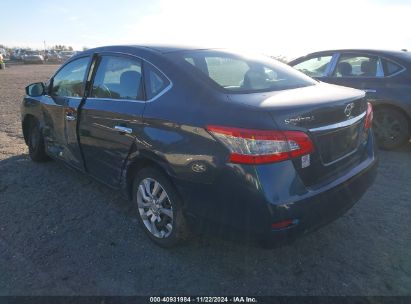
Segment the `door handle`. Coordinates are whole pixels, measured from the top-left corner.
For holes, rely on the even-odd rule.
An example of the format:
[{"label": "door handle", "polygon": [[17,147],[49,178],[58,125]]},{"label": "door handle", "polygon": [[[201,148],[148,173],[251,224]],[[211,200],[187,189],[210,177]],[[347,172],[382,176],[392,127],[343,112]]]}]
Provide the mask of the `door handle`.
[{"label": "door handle", "polygon": [[66,115],[65,117],[66,121],[75,121],[76,119],[76,117],[72,115]]},{"label": "door handle", "polygon": [[114,129],[115,130],[122,134],[130,134],[132,133],[132,129],[130,128],[125,127],[121,126],[115,126]]},{"label": "door handle", "polygon": [[378,92],[374,89],[364,89],[364,92],[369,93],[375,93]]}]

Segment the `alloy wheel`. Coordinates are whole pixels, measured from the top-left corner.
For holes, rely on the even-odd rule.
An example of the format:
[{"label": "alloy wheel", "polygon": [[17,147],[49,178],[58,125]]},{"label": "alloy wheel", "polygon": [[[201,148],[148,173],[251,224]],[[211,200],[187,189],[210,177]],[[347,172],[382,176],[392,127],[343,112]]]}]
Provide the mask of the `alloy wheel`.
[{"label": "alloy wheel", "polygon": [[394,140],[399,137],[401,133],[401,129],[398,121],[394,117],[385,114],[380,116],[374,121],[375,131],[377,138],[381,140]]},{"label": "alloy wheel", "polygon": [[161,184],[153,178],[144,178],[138,186],[137,195],[137,204],[139,213],[147,230],[154,236],[158,238],[165,238],[169,237],[173,229],[173,220],[174,216],[172,203],[167,193]]},{"label": "alloy wheel", "polygon": [[381,109],[383,110],[376,111],[374,115],[373,126],[378,145],[382,148],[387,149],[391,149],[396,148],[403,144],[407,140],[409,136],[408,132],[409,128],[408,126],[407,119],[399,112],[393,109]]}]

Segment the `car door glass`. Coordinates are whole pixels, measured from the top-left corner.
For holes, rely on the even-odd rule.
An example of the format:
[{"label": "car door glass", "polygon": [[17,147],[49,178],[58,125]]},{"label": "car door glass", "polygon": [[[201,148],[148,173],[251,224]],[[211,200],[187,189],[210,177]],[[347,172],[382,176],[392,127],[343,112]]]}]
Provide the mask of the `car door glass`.
[{"label": "car door glass", "polygon": [[331,61],[332,57],[331,55],[327,56],[321,56],[313,58],[311,58],[307,60],[294,65],[294,68],[302,72],[311,77],[322,77],[326,76],[326,72],[329,65]]},{"label": "car door glass", "polygon": [[168,79],[159,71],[154,67],[151,65],[145,62],[145,66],[144,71],[146,95],[147,99],[151,99],[153,98],[164,90],[170,83]]},{"label": "car door glass", "polygon": [[73,61],[64,66],[58,73],[54,76],[53,81],[51,93],[52,96],[67,97],[82,97],[84,94],[84,81],[85,75],[89,61],[89,57],[84,57]]},{"label": "car door glass", "polygon": [[113,56],[102,56],[97,69],[92,88],[91,97],[98,98],[119,99],[142,100],[141,61],[137,59],[125,57]]},{"label": "car door glass", "polygon": [[374,56],[354,55],[348,54],[346,55],[341,55],[333,75],[335,77],[378,77],[378,70],[381,69],[379,58]]}]

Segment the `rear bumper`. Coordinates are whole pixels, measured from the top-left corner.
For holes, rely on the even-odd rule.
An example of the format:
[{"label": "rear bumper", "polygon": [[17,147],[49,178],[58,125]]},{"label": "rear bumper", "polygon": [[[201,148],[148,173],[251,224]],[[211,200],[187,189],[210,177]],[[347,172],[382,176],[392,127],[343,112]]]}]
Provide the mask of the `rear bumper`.
[{"label": "rear bumper", "polygon": [[[218,178],[211,184],[175,182],[185,203],[185,210],[192,227],[197,230],[216,233],[220,236],[232,239],[242,239],[246,238],[263,239],[280,243],[292,240],[298,236],[314,230],[334,220],[351,208],[374,182],[377,172],[378,159],[374,152],[374,143],[371,135],[368,147],[368,157],[355,167],[344,173],[339,177],[315,188],[306,187],[296,171],[292,161],[287,161],[273,164],[258,166],[244,166],[229,164],[221,170]],[[293,225],[280,229],[272,229],[272,224],[291,219],[295,220]]]},{"label": "rear bumper", "polygon": [[331,222],[341,216],[353,206],[362,196],[373,183],[377,174],[377,166],[378,162],[375,158],[363,164],[360,172],[351,176],[347,179],[338,181],[336,186],[325,189],[319,189],[307,197],[293,203],[282,205],[271,206],[272,220],[273,223],[288,219],[296,219],[296,224],[283,229],[271,229],[264,237],[279,242],[287,242],[294,239],[300,235],[313,231]]}]

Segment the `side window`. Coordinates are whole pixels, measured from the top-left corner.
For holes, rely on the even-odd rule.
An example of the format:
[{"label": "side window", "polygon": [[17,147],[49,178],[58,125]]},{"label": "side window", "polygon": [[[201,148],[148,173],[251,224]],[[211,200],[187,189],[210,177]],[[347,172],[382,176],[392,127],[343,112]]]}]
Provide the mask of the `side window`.
[{"label": "side window", "polygon": [[137,59],[125,57],[113,56],[102,56],[99,63],[92,87],[91,97],[98,98],[119,99],[142,100],[141,69],[141,61]]},{"label": "side window", "polygon": [[384,70],[384,75],[386,76],[390,76],[402,70],[404,68],[398,64],[395,63],[391,61],[384,59],[382,59],[382,62]]},{"label": "side window", "polygon": [[327,56],[321,56],[309,59],[305,61],[298,63],[293,67],[301,72],[302,72],[311,77],[322,77],[326,76],[326,72],[329,65],[332,59],[332,58],[331,54]]},{"label": "side window", "polygon": [[377,57],[372,56],[356,55],[349,54],[345,55],[341,55],[338,63],[333,75],[335,77],[376,77],[380,76],[377,70],[381,70],[381,66],[380,61]]},{"label": "side window", "polygon": [[154,67],[151,65],[147,63],[145,63],[145,68],[144,72],[145,78],[145,83],[146,95],[147,99],[150,99],[154,97],[166,88],[170,83],[168,79],[159,71]]},{"label": "side window", "polygon": [[51,96],[72,97],[82,97],[84,94],[84,87],[83,83],[85,76],[90,57],[84,57],[71,62],[66,65],[54,76],[53,81],[53,86],[51,92]]}]

